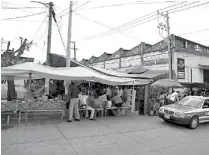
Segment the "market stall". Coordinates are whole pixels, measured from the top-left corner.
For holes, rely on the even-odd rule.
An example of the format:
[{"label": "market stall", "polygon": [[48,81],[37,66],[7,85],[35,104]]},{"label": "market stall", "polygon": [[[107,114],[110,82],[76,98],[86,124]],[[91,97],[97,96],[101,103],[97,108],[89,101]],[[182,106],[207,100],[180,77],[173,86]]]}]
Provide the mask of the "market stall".
[{"label": "market stall", "polygon": [[[41,65],[32,63],[22,63],[24,64],[13,65],[15,66],[3,67],[1,69],[1,78],[5,80],[25,79],[29,79],[30,82],[33,79],[39,79],[44,78],[60,80],[89,80],[87,81],[93,80],[93,81],[109,85],[142,85],[147,84],[151,82],[150,80],[137,80],[129,78],[116,77],[112,76],[105,75],[89,68],[83,67],[73,67],[69,68],[65,67],[55,68]],[[26,112],[26,116],[29,111],[53,111],[57,110],[61,112],[65,109],[64,102],[64,101],[55,100],[57,101],[50,100],[46,100],[42,97],[35,101],[32,97],[29,101],[28,97],[24,103],[25,104],[18,104],[17,108],[19,108],[18,111],[22,111]],[[133,110],[136,107],[132,107]],[[30,92],[30,88],[28,89]],[[29,86],[30,87],[30,83]]]}]

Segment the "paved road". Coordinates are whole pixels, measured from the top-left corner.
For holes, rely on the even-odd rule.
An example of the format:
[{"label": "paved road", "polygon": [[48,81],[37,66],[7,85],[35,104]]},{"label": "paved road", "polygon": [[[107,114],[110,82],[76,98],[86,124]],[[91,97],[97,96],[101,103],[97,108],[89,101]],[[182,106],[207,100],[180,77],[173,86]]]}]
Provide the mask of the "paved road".
[{"label": "paved road", "polygon": [[47,124],[43,125],[31,124],[27,126],[14,127],[6,130],[2,130],[2,155],[204,155],[209,154],[209,124],[202,124],[195,131],[184,127],[165,123],[157,117],[139,116],[120,116],[119,118],[111,117],[104,119],[98,119],[97,121],[83,120],[79,122],[66,123],[68,122]]}]

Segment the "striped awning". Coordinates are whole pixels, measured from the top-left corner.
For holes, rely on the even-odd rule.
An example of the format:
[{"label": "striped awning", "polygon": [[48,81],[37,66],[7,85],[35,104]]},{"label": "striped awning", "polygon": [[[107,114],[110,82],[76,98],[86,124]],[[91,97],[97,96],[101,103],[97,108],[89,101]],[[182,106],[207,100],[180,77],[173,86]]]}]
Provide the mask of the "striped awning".
[{"label": "striped awning", "polygon": [[203,65],[199,64],[198,67],[198,68],[203,69],[209,70],[209,65]]}]

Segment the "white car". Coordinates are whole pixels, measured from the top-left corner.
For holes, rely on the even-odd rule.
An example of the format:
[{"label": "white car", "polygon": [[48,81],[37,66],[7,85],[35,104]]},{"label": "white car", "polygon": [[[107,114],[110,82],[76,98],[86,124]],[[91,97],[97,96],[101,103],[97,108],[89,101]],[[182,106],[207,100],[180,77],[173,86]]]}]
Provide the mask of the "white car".
[{"label": "white car", "polygon": [[162,106],[159,110],[159,117],[166,121],[173,122],[180,124],[187,125],[192,129],[196,129],[200,122],[201,123],[209,122],[209,97],[195,96],[187,96],[177,103],[175,104],[168,105]]}]

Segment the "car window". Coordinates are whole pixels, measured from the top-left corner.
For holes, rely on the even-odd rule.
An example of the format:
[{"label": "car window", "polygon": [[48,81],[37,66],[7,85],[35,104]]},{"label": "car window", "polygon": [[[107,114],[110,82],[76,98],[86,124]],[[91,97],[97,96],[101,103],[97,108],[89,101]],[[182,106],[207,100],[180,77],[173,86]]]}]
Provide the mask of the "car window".
[{"label": "car window", "polygon": [[207,99],[204,101],[203,108],[209,108],[209,99]]},{"label": "car window", "polygon": [[190,107],[199,108],[202,106],[203,101],[204,100],[200,98],[186,97],[182,99],[178,104],[179,104]]}]

